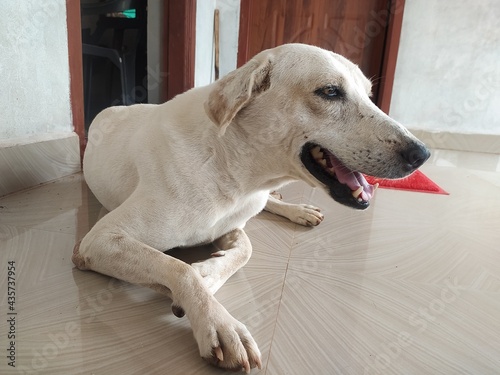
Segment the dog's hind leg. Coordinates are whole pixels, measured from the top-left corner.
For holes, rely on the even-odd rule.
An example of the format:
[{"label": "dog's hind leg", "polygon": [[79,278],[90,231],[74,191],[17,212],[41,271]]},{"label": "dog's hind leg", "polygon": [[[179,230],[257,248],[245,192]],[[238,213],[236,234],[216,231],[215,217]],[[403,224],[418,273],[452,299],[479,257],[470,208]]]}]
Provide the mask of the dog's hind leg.
[{"label": "dog's hind leg", "polygon": [[324,217],[320,212],[320,209],[314,206],[305,204],[292,204],[284,202],[274,196],[274,194],[270,194],[266,205],[264,209],[269,212],[285,217],[294,222],[306,226],[314,226],[318,225],[323,221]]},{"label": "dog's hind leg", "polygon": [[252,247],[249,239],[242,229],[236,229],[214,241],[214,244],[219,250],[213,253],[211,258],[191,264],[202,276],[209,290],[214,293],[239,269],[247,263],[252,253]]}]

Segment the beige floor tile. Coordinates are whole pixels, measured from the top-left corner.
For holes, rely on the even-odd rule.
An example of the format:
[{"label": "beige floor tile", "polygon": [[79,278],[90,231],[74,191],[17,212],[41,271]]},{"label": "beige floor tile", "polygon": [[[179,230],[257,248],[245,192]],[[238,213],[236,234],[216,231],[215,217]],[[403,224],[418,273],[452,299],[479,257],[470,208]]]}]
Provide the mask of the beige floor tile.
[{"label": "beige floor tile", "polygon": [[[251,260],[225,284],[216,295],[223,305],[252,332],[262,351],[264,368],[251,373],[272,375],[293,374],[500,374],[500,234],[500,156],[436,150],[422,171],[451,194],[447,196],[379,189],[369,211],[354,211],[334,203],[326,194],[303,183],[291,184],[280,190],[286,201],[318,205],[326,216],[324,222],[316,228],[306,228],[265,212],[250,221],[245,228],[255,248]],[[8,333],[7,272],[8,261],[16,261],[16,369],[10,368],[5,354],[0,359],[0,374],[173,374],[220,374],[224,372],[209,366],[200,358],[187,319],[177,319],[170,311],[170,301],[148,289],[128,284],[91,272],[82,272],[73,268],[70,258],[74,243],[84,235],[98,218],[101,206],[89,191],[80,175],[74,175],[43,186],[0,199],[0,337]],[[205,258],[212,249],[207,246],[194,249],[170,250],[171,254],[189,262]],[[7,353],[7,340],[2,340],[2,352]]]},{"label": "beige floor tile", "polygon": [[84,236],[96,220],[102,207],[87,187],[81,174],[75,174],[20,193],[10,195],[0,199],[0,225],[5,224],[73,234],[79,233]]}]

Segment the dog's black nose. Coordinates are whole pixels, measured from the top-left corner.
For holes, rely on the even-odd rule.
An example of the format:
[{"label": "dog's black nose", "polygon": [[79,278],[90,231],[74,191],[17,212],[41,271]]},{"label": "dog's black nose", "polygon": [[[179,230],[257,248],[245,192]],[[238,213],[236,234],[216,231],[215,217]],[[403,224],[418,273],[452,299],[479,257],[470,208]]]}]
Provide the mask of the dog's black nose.
[{"label": "dog's black nose", "polygon": [[401,153],[401,155],[408,164],[409,169],[416,169],[422,165],[430,156],[430,152],[424,145],[417,144],[408,148]]}]

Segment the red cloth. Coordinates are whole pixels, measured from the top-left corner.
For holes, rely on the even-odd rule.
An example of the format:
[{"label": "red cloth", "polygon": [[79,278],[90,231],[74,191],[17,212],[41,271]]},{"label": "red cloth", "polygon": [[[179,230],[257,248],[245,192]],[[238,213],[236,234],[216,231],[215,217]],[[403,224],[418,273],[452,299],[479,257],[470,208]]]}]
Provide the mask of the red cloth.
[{"label": "red cloth", "polygon": [[383,179],[370,176],[366,175],[367,181],[371,184],[379,183],[379,187],[384,188],[392,189],[405,190],[428,193],[440,194],[449,195],[449,194],[426,176],[418,170],[409,176],[402,179],[394,180]]}]

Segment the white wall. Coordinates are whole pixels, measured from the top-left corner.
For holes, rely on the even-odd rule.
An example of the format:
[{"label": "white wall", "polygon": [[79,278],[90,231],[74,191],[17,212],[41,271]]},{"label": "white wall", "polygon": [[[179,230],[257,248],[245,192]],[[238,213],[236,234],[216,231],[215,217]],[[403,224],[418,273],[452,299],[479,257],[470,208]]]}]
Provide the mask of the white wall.
[{"label": "white wall", "polygon": [[390,114],[395,118],[412,129],[438,132],[500,135],[500,2],[496,0],[458,0],[452,1],[412,0],[406,2]]},{"label": "white wall", "polygon": [[15,139],[44,135],[48,133],[72,133],[72,126],[69,87],[69,72],[67,42],[66,11],[65,0],[18,0],[18,1],[1,1],[0,45],[0,140]]},{"label": "white wall", "polygon": [[73,131],[70,97],[70,80],[67,41],[66,0],[22,0],[12,1],[2,0],[0,8],[1,12],[0,29],[0,196],[14,192],[78,172],[80,168],[79,138]]},{"label": "white wall", "polygon": [[219,61],[219,76],[220,78],[236,68],[237,62],[238,36],[239,28],[240,0],[197,0],[196,27],[195,72],[195,86],[201,86],[213,82],[214,78],[214,13],[215,9],[219,9],[220,30],[219,35],[220,50]]}]

